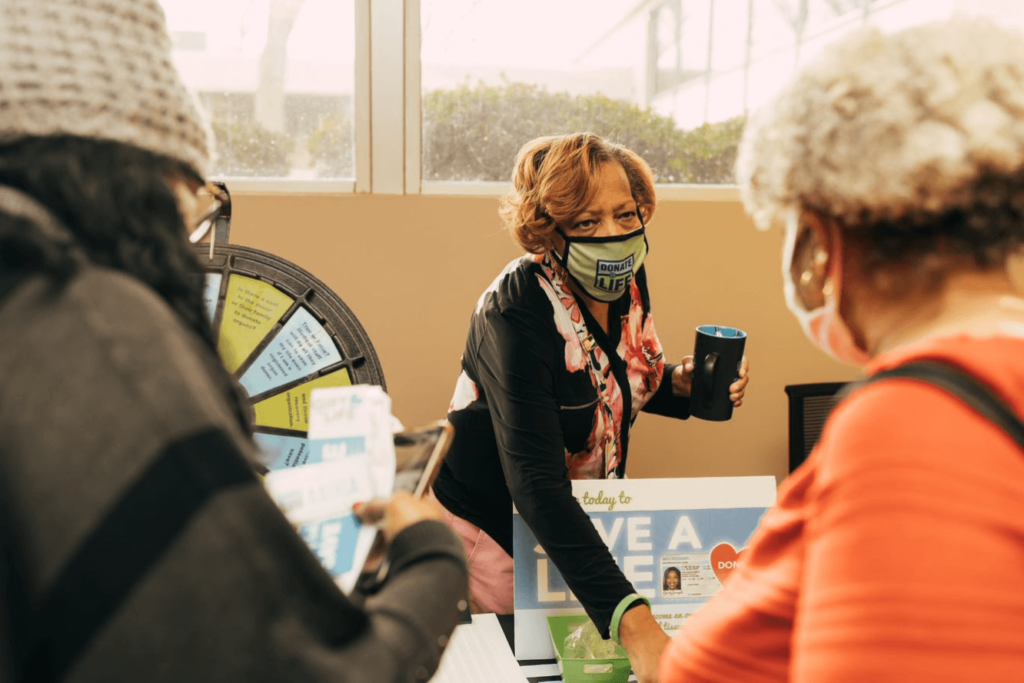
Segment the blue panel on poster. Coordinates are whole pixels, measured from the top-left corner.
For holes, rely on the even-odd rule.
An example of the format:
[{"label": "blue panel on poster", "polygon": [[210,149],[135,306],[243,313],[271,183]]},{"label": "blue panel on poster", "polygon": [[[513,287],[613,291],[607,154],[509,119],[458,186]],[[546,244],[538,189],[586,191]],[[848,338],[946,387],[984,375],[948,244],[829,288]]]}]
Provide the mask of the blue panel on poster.
[{"label": "blue panel on poster", "polygon": [[[733,509],[657,510],[621,512],[589,512],[590,517],[607,543],[612,554],[638,592],[649,596],[654,607],[676,603],[704,602],[720,589],[720,581],[711,560],[715,548],[742,550],[765,512],[765,508],[737,508]],[[516,610],[579,607],[558,570],[548,559],[521,516],[513,515]],[[674,568],[675,580],[670,589],[665,583],[667,569]]]},{"label": "blue panel on poster", "polygon": [[[773,476],[663,479],[572,480],[573,495],[624,575],[637,593],[650,599],[652,616],[671,637],[701,605],[717,594],[732,572],[743,564],[749,540],[767,509],[774,504],[776,484]],[[515,602],[515,652],[517,659],[545,659],[555,656],[545,622],[548,616],[563,614],[585,614],[582,606],[573,595],[561,575],[520,515],[512,514]]]},{"label": "blue panel on poster", "polygon": [[217,302],[221,286],[222,278],[222,274],[218,273],[208,273],[205,280],[204,299],[209,320],[212,321],[216,311]]},{"label": "blue panel on poster", "polygon": [[245,373],[240,381],[251,397],[261,394],[290,382],[300,379],[340,361],[341,355],[327,331],[305,308],[299,308]]}]

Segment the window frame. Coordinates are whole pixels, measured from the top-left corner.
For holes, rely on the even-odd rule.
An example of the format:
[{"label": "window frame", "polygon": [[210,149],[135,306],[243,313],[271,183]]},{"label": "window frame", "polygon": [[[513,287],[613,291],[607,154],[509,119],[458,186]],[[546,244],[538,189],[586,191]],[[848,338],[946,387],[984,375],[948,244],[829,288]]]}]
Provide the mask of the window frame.
[{"label": "window frame", "polygon": [[[375,57],[371,52],[371,5],[380,4],[378,0],[354,0],[355,20],[355,64],[353,102],[354,111],[355,158],[354,163],[355,179],[311,179],[265,178],[245,176],[226,176],[214,175],[213,179],[225,182],[233,193],[286,194],[350,194],[371,192],[372,149],[371,145],[372,117],[372,104],[370,95],[373,90],[371,66]],[[379,88],[386,91],[386,83]],[[392,3],[396,0],[386,0]]]},{"label": "window frame", "polygon": [[[360,194],[500,197],[511,189],[510,182],[466,181],[424,181],[421,176],[422,125],[421,66],[421,0],[355,0],[355,76],[354,80],[355,180],[306,180],[219,176],[234,192],[272,194]],[[659,185],[657,189],[660,201],[740,201],[737,185]]]}]

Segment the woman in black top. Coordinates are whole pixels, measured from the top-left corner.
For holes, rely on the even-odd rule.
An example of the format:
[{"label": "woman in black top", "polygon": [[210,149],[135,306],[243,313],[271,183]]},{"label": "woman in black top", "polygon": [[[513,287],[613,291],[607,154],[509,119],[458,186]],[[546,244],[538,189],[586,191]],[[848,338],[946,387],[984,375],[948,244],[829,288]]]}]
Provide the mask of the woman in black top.
[{"label": "woman in black top", "polygon": [[[433,492],[449,512],[448,520],[463,537],[471,563],[471,590],[476,611],[510,612],[512,607],[512,507],[513,503],[602,634],[619,632],[640,681],[650,680],[667,637],[622,572],[572,493],[570,479],[624,477],[631,425],[640,411],[687,419],[693,360],[687,357],[682,365],[666,364],[653,322],[643,261],[647,251],[645,228],[656,206],[651,169],[637,154],[588,133],[536,139],[523,147],[516,162],[513,191],[503,202],[502,215],[515,240],[529,253],[509,264],[479,299],[471,323],[449,416],[456,435]],[[745,359],[737,382],[731,386],[731,399],[740,406],[747,381]],[[613,614],[625,610],[620,623],[612,623]]]}]

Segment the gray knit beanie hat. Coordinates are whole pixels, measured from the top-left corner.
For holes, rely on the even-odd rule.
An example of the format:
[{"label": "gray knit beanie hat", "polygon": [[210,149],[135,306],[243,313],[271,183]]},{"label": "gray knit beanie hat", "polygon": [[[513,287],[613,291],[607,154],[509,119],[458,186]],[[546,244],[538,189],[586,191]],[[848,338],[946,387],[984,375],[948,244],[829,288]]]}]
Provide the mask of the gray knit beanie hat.
[{"label": "gray knit beanie hat", "polygon": [[184,85],[171,61],[171,43],[166,29],[164,13],[157,0],[0,0],[0,143],[22,138],[67,135],[121,142],[181,161],[205,178],[210,162],[210,134],[197,104]]}]

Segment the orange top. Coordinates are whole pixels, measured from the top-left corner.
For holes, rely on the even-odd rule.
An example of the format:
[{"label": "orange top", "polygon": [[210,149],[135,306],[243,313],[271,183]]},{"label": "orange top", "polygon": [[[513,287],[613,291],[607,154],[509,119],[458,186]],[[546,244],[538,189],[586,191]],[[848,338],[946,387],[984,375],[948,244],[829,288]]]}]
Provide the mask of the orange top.
[{"label": "orange top", "polygon": [[[911,380],[898,379],[872,384],[853,395],[833,412],[812,455],[780,488],[778,504],[767,513],[727,586],[683,625],[667,647],[661,661],[661,683],[794,681],[798,683],[1024,681],[1024,454],[1010,438],[943,390]],[[961,336],[923,341],[879,356],[868,368],[870,374],[920,357],[951,361],[985,382],[1020,414],[1024,414],[1024,339],[1006,337],[978,338]]]}]

